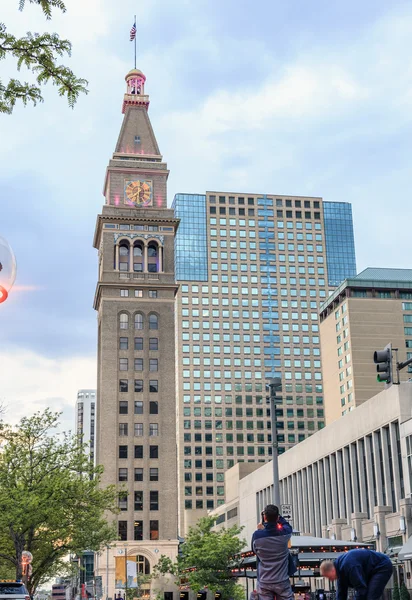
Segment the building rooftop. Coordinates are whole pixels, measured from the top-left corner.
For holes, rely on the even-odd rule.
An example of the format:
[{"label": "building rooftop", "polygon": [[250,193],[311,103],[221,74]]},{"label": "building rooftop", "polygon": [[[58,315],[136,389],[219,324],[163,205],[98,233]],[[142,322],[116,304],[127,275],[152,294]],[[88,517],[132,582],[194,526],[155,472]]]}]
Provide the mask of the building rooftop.
[{"label": "building rooftop", "polygon": [[360,273],[354,278],[357,280],[383,281],[390,282],[397,282],[402,281],[412,283],[412,269],[385,268],[381,268],[369,267]]},{"label": "building rooftop", "polygon": [[340,297],[347,288],[364,289],[397,290],[412,290],[412,269],[380,268],[369,267],[354,277],[346,279],[341,283],[320,307],[320,313],[322,313]]}]

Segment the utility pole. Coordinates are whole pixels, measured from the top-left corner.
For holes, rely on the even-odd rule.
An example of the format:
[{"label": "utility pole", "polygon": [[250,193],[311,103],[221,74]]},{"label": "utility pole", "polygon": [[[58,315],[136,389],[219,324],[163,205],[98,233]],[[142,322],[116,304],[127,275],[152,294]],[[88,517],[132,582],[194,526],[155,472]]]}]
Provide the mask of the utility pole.
[{"label": "utility pole", "polygon": [[278,455],[277,427],[276,410],[277,399],[276,392],[281,392],[282,386],[281,377],[268,379],[267,387],[269,390],[269,394],[271,418],[272,451],[273,484],[273,503],[280,508],[280,497],[279,478]]}]

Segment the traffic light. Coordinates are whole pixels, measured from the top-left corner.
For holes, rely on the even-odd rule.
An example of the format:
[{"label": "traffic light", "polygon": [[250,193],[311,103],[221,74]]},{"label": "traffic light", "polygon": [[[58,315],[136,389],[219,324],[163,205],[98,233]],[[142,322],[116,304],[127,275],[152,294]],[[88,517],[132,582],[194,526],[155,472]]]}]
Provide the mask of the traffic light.
[{"label": "traffic light", "polygon": [[374,352],[374,361],[376,365],[377,374],[377,382],[384,382],[388,384],[392,383],[392,344],[388,344],[383,350]]},{"label": "traffic light", "polygon": [[197,594],[197,600],[206,600],[207,596],[207,591],[205,590],[200,590]]}]

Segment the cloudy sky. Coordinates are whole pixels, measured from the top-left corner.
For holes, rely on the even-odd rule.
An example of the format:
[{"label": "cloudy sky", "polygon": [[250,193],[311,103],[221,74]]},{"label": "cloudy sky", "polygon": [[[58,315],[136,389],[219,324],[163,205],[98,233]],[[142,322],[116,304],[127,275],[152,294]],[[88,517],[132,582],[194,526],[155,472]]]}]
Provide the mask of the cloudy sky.
[{"label": "cloudy sky", "polygon": [[[358,271],[368,266],[410,267],[412,204],[410,197],[412,139],[412,2],[377,0],[185,0],[66,0],[67,12],[47,23],[37,7],[30,5],[20,14],[17,0],[9,1],[0,15],[11,33],[21,35],[28,31],[56,31],[73,42],[73,56],[68,63],[78,75],[89,80],[90,95],[82,97],[72,112],[51,86],[45,90],[45,103],[35,108],[16,108],[12,116],[0,115],[0,233],[13,245],[19,265],[15,291],[1,308],[0,397],[8,406],[7,417],[12,420],[48,405],[64,411],[64,424],[72,427],[76,390],[81,387],[95,387],[96,317],[92,308],[98,261],[92,243],[96,214],[101,210],[104,172],[119,133],[125,73],[133,66],[133,44],[128,40],[134,13],[138,15],[138,66],[147,76],[146,90],[151,96],[150,116],[163,154],[170,168],[169,204],[176,192],[204,193],[206,189],[319,196],[331,201],[348,201],[353,203]],[[13,63],[0,62],[0,78],[14,74]],[[23,71],[22,80],[31,77]]]}]

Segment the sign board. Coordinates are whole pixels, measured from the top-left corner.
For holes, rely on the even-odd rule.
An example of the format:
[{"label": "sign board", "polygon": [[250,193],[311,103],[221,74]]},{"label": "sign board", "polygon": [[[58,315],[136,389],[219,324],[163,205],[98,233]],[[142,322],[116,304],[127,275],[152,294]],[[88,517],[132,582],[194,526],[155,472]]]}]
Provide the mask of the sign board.
[{"label": "sign board", "polygon": [[292,509],[292,505],[290,504],[282,504],[281,507],[281,514],[287,521],[291,522],[293,519]]}]

